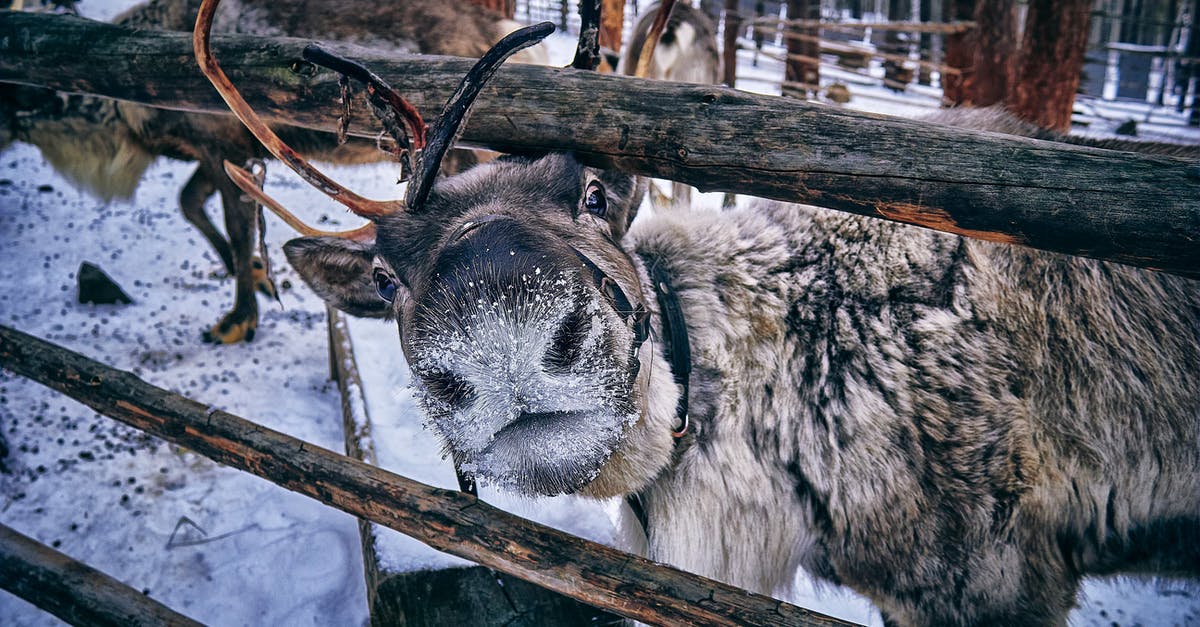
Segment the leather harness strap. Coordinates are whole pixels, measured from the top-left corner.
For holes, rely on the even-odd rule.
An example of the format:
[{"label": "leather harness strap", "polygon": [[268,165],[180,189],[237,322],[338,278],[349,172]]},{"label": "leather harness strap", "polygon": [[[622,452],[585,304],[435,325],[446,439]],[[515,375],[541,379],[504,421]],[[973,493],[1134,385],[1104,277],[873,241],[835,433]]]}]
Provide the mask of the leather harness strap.
[{"label": "leather harness strap", "polygon": [[[690,391],[691,353],[689,338],[681,304],[671,285],[669,272],[656,261],[649,261],[648,267],[661,314],[662,338],[664,353],[671,366],[672,375],[681,392],[676,408],[676,424],[671,434],[677,447],[690,427],[689,402]],[[648,515],[641,494],[633,493],[626,496],[625,500],[641,527],[643,534],[648,535]]]}]

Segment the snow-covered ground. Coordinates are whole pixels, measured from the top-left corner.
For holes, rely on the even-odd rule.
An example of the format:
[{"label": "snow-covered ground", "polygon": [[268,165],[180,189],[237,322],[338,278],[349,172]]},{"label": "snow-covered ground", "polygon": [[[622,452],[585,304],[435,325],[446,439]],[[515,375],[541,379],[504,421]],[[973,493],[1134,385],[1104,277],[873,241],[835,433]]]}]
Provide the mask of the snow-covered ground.
[{"label": "snow-covered ground", "polygon": [[[0,322],[64,345],[180,393],[326,447],[342,450],[338,389],[328,379],[324,308],[286,265],[278,248],[291,234],[273,219],[267,235],[282,290],[282,307],[261,299],[262,321],[255,343],[218,348],[200,344],[199,334],[232,304],[232,283],[202,237],[180,217],[175,198],[194,165],[161,160],[150,170],[133,200],[103,203],[74,190],[29,146],[17,145],[0,154]],[[138,433],[24,379],[0,371],[0,432],[10,448],[0,480],[0,522],[102,570],[195,619],[218,625],[362,625],[368,617],[357,526],[352,517]],[[380,451],[380,465],[447,488],[455,486],[450,464],[442,461],[411,404],[404,405],[404,370],[362,370],[378,438],[390,440]],[[1183,625],[1200,623],[1200,594],[1173,582],[1088,581],[1072,625]],[[542,508],[485,490],[484,499],[601,540],[612,539],[603,509]],[[870,604],[848,591],[814,587],[802,578],[791,601],[858,622],[880,622]],[[134,305],[90,306],[75,304],[75,273],[83,260],[99,264],[132,295]],[[346,215],[276,165],[269,166],[268,188],[286,204],[311,217],[329,215],[336,223]],[[394,365],[399,353],[394,328],[373,322],[351,324],[361,362]],[[881,88],[852,86],[860,96],[849,105],[882,113],[914,115],[936,106],[936,100],[922,95],[893,96]],[[398,196],[391,165],[328,169],[351,188],[378,197]],[[0,625],[56,625],[54,618],[0,591]],[[387,553],[410,567],[452,562],[409,540],[397,539]],[[769,83],[753,81],[782,73],[770,60],[751,69],[748,55],[739,66],[747,90],[770,91]],[[1150,131],[1200,142],[1200,135],[1180,130],[1172,112],[1155,113]],[[80,6],[90,16],[107,19],[132,2],[88,0]],[[1101,121],[1146,113],[1130,104],[1093,103]],[[427,452],[424,469],[405,466],[411,450]],[[700,202],[719,202],[720,195],[708,194]],[[1104,133],[1099,122],[1087,132]],[[209,211],[220,218],[215,201]]]},{"label": "snow-covered ground", "polygon": [[[214,624],[358,625],[367,617],[356,519],[255,478],[151,439],[30,382],[0,370],[0,427],[10,449],[0,481],[0,522],[102,570],[195,619]],[[152,167],[137,195],[129,202],[102,203],[76,191],[49,169],[35,149],[18,145],[0,154],[0,315],[2,323],[61,344],[174,391],[334,450],[343,448],[337,387],[329,382],[323,304],[302,287],[282,291],[283,308],[264,301],[257,342],[217,348],[200,344],[200,332],[232,304],[232,284],[202,237],[181,219],[175,197],[193,166],[164,160]],[[96,262],[127,290],[136,302],[127,306],[95,306],[75,304],[75,274],[82,261]],[[0,624],[44,624],[48,617],[6,594],[0,597]],[[287,234],[276,228],[271,237],[275,251]],[[279,278],[300,284],[288,268],[280,268]]]}]

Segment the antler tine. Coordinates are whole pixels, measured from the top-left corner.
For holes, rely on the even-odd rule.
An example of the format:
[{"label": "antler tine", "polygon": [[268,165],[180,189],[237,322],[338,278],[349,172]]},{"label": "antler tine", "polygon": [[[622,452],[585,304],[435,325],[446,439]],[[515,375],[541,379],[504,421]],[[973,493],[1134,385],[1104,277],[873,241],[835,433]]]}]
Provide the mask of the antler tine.
[{"label": "antler tine", "polygon": [[648,76],[652,58],[673,8],[677,0],[663,0],[660,5],[658,13],[649,31],[645,42],[637,60],[634,76],[641,78]]},{"label": "antler tine", "polygon": [[579,8],[581,21],[579,38],[574,58],[570,67],[582,70],[595,71],[600,61],[600,52],[599,39],[601,8],[601,0],[580,0]]},{"label": "antler tine", "polygon": [[263,145],[277,158],[286,164],[309,183],[327,195],[344,205],[357,215],[374,219],[403,209],[403,204],[398,201],[383,202],[364,198],[347,189],[326,176],[308,163],[294,150],[285,144],[252,109],[239,94],[211,54],[210,45],[212,23],[219,0],[202,0],[193,35],[194,53],[202,71],[217,90],[231,110]]},{"label": "antler tine", "polygon": [[[411,171],[411,160],[414,154],[425,147],[427,127],[418,110],[380,77],[361,64],[331,52],[315,44],[309,44],[303,51],[302,56],[305,60],[356,80],[366,85],[369,100],[377,116],[383,123],[386,131],[396,142],[400,149],[398,153],[402,163],[402,170]],[[407,128],[399,127],[401,123]]]},{"label": "antler tine", "polygon": [[421,155],[419,171],[414,181],[410,182],[405,203],[410,210],[418,210],[428,197],[444,156],[461,134],[472,106],[483,87],[499,67],[509,56],[542,40],[554,31],[554,25],[549,22],[542,22],[510,33],[494,46],[479,60],[462,80],[444,107],[430,134],[428,145]]},{"label": "antler tine", "polygon": [[240,167],[228,161],[224,161],[224,170],[230,178],[240,189],[254,200],[268,208],[292,228],[304,236],[316,236],[335,237],[359,241],[369,241],[374,240],[376,235],[375,224],[371,222],[359,228],[340,232],[324,231],[313,228],[302,221],[258,187],[252,174]]}]

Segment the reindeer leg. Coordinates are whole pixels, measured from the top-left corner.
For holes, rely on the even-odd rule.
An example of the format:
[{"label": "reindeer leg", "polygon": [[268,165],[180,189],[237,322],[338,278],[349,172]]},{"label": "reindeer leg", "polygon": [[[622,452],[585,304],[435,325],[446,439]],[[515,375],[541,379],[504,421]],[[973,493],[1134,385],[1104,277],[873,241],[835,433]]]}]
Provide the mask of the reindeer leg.
[{"label": "reindeer leg", "polygon": [[233,255],[229,244],[211,221],[204,209],[205,202],[216,190],[216,186],[213,182],[213,177],[220,174],[202,164],[193,174],[180,193],[179,201],[184,217],[204,235],[219,256],[231,276],[235,274]]},{"label": "reindeer leg", "polygon": [[242,193],[227,176],[221,176],[217,183],[223,202],[226,230],[229,235],[235,270],[234,275],[236,282],[234,308],[209,330],[204,332],[204,340],[211,343],[229,344],[244,341],[252,341],[256,332],[258,318],[257,303],[255,293],[256,283],[253,254],[255,238],[255,206],[253,201],[243,200]]}]

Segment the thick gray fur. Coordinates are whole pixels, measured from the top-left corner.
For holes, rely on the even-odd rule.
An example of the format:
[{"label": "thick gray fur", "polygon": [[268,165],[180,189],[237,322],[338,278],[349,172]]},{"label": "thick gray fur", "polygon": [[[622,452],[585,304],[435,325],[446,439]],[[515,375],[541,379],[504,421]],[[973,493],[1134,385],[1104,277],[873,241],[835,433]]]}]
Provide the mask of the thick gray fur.
[{"label": "thick gray fur", "polygon": [[[766,202],[730,211],[665,212],[622,228],[631,215],[613,195],[605,222],[580,210],[589,181],[614,182],[563,154],[536,160],[503,160],[441,182],[424,212],[381,219],[373,263],[335,241],[307,238],[288,245],[289,259],[335,305],[367,303],[371,268],[395,274],[404,287],[392,306],[379,301],[373,315],[396,316],[435,428],[460,460],[490,446],[482,477],[530,493],[572,491],[599,497],[640,494],[648,512],[649,557],[756,591],[786,595],[798,569],[865,594],[896,624],[1064,624],[1084,575],[1127,573],[1195,578],[1200,565],[1200,282],[1114,264],[984,242],[812,207]],[[579,362],[605,365],[569,380],[545,368],[556,335],[531,333],[523,324],[551,330],[563,324],[560,314],[489,314],[473,308],[467,320],[451,301],[470,282],[469,302],[501,302],[514,280],[487,277],[532,275],[534,266],[500,267],[515,245],[589,303],[591,339]],[[663,355],[658,309],[647,280],[650,263],[665,267],[684,310],[692,348],[691,431],[675,446],[670,435],[678,391]],[[640,377],[632,388],[604,373],[623,364],[632,338],[563,245],[580,250],[651,310],[656,333],[641,353]],[[642,407],[632,426],[626,411],[520,408],[541,393],[511,392],[513,384],[543,379],[581,391],[602,389],[621,407]],[[439,348],[449,342],[468,347],[522,336],[512,359],[482,368]],[[614,452],[560,452],[553,443],[582,440],[617,426],[624,431]],[[495,466],[507,452],[495,445],[516,432],[524,443],[509,469]],[[457,240],[450,234],[483,215],[501,217]],[[361,279],[337,284],[355,254]],[[490,374],[506,368],[502,386]],[[436,374],[420,364],[437,361]],[[489,333],[472,341],[473,328]]]}]

